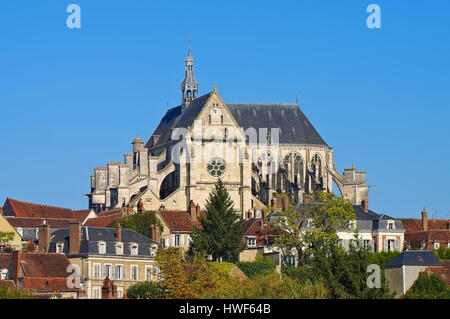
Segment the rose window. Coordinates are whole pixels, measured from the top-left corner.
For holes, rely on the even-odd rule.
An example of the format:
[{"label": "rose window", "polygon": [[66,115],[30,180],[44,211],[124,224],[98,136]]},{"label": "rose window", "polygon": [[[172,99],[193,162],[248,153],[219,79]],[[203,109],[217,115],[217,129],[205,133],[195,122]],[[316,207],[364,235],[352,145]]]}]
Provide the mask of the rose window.
[{"label": "rose window", "polygon": [[225,163],[223,159],[221,158],[215,157],[210,160],[207,166],[207,170],[211,176],[215,177],[219,177],[223,175],[224,175],[225,169]]}]

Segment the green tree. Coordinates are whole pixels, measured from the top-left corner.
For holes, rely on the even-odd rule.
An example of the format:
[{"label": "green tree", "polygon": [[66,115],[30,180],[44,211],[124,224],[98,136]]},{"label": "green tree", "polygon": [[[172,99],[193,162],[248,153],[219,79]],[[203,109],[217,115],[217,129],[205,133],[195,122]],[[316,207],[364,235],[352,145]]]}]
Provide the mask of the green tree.
[{"label": "green tree", "polygon": [[274,272],[274,271],[276,267],[275,261],[273,259],[269,259],[265,260],[263,255],[257,254],[254,262],[237,262],[236,264],[238,268],[240,268],[247,277],[254,277],[258,275],[266,274]]},{"label": "green tree", "polygon": [[22,289],[12,287],[6,284],[0,284],[0,299],[32,299],[32,297],[30,293]]},{"label": "green tree", "polygon": [[241,228],[241,218],[235,213],[233,203],[223,182],[219,179],[214,188],[211,192],[206,202],[206,218],[200,215],[199,220],[202,226],[202,230],[194,226],[195,230],[191,237],[192,241],[190,251],[191,255],[196,251],[212,256],[215,261],[231,261],[236,260],[238,255],[244,248],[241,243],[243,232]]},{"label": "green tree", "polygon": [[146,281],[144,282],[137,283],[135,284],[130,286],[126,291],[127,298],[132,299],[158,299],[162,297],[162,292],[161,288],[159,284],[155,282]]},{"label": "green tree", "polygon": [[124,228],[133,230],[147,237],[150,237],[150,224],[158,224],[161,229],[161,233],[163,230],[163,226],[159,220],[156,216],[156,212],[152,211],[147,211],[142,213],[138,213],[122,218],[114,223],[116,227],[120,223],[121,227]]},{"label": "green tree", "polygon": [[0,243],[5,244],[9,244],[13,239],[14,241],[15,232],[11,231],[12,232],[6,232],[0,231]]},{"label": "green tree", "polygon": [[403,298],[408,299],[450,299],[450,288],[446,284],[444,280],[434,273],[430,274],[425,272],[421,272],[416,280],[411,287],[403,297]]}]

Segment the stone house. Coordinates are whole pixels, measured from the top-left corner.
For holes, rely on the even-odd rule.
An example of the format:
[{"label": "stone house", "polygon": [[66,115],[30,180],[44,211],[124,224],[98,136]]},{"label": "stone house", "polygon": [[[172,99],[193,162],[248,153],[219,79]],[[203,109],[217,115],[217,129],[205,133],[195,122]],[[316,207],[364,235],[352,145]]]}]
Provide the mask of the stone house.
[{"label": "stone house", "polygon": [[91,299],[100,299],[102,295],[102,288],[105,278],[112,280],[117,287],[117,298],[121,298],[128,287],[138,282],[145,281],[157,281],[158,271],[155,258],[157,250],[161,247],[160,243],[152,240],[140,234],[128,229],[116,228],[102,228],[82,226],[79,222],[70,223],[69,228],[53,230],[51,234],[46,224],[40,226],[39,235],[39,249],[66,255],[73,265],[77,266],[80,272],[83,297]]},{"label": "stone house", "polygon": [[424,207],[422,211],[422,219],[410,218],[402,218],[401,220],[406,231],[405,235],[406,249],[420,249],[425,250],[438,249],[441,247],[450,248],[450,220],[446,219],[428,219],[427,212]]}]

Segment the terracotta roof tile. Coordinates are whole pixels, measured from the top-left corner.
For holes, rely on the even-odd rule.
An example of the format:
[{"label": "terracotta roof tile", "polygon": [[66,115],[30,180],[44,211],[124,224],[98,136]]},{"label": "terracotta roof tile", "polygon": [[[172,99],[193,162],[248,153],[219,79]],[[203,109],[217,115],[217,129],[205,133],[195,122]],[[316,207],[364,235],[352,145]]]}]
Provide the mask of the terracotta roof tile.
[{"label": "terracotta roof tile", "polygon": [[55,229],[64,228],[68,228],[71,221],[75,221],[77,219],[66,219],[46,218],[24,217],[5,216],[6,220],[15,228],[19,227],[26,228],[37,228],[41,225],[44,220],[46,220],[49,227]]},{"label": "terracotta roof tile", "polygon": [[37,204],[26,202],[18,201],[13,199],[7,198],[4,206],[4,210],[3,214],[6,216],[27,217],[46,218],[78,219],[81,222],[83,222],[91,211],[85,210],[74,211],[70,209],[66,208],[57,207]]},{"label": "terracotta roof tile", "polygon": [[92,218],[88,219],[84,225],[84,226],[95,227],[104,228],[113,227],[114,223],[118,220],[122,218],[122,213],[120,212],[115,214],[103,216],[99,216],[96,218]]},{"label": "terracotta roof tile", "polygon": [[177,231],[194,232],[194,225],[191,220],[187,212],[185,211],[158,211],[158,213],[171,231]]},{"label": "terracotta roof tile", "polygon": [[31,253],[23,252],[21,262],[22,268],[24,272],[25,277],[42,277],[47,278],[54,277],[67,278],[69,274],[67,271],[67,267],[70,265],[70,261],[64,254],[50,253]]},{"label": "terracotta roof tile", "polygon": [[[422,231],[422,219],[412,218],[404,218],[402,219],[401,219],[404,229],[405,227],[406,232],[415,232]],[[449,220],[445,219],[428,219],[428,230],[446,230],[448,227]]]},{"label": "terracotta roof tile", "polygon": [[8,269],[12,258],[12,254],[10,253],[0,253],[0,269]]},{"label": "terracotta roof tile", "polygon": [[116,209],[112,210],[109,210],[103,211],[99,213],[98,212],[98,217],[102,217],[112,215],[114,215],[122,212],[122,210],[120,209]]},{"label": "terracotta roof tile", "polygon": [[43,291],[76,291],[76,288],[68,288],[67,283],[67,278],[58,277],[60,278],[44,277],[37,278],[35,277],[24,277],[24,288]]},{"label": "terracotta roof tile", "polygon": [[244,234],[243,238],[243,242],[245,242],[245,236],[256,236],[257,246],[262,246],[272,242],[276,234],[274,228],[270,225],[272,224],[264,223],[262,218],[252,218],[244,221],[241,225]]}]

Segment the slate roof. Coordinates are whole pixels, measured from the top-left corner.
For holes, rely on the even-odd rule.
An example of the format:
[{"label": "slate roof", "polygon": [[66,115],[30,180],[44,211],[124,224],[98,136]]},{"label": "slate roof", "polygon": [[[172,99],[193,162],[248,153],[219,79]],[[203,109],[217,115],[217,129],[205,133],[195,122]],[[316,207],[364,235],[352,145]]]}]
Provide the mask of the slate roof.
[{"label": "slate roof", "polygon": [[390,261],[391,262],[386,263],[385,268],[395,268],[400,267],[404,265],[409,266],[441,266],[441,264],[432,251],[405,251],[399,255]]},{"label": "slate roof", "polygon": [[[270,128],[280,128],[279,143],[286,144],[300,144],[327,145],[301,110],[297,104],[255,104],[233,103],[226,103],[236,120],[245,130],[251,127],[256,129],[257,134],[259,134],[259,128],[268,128],[268,133],[270,133]],[[266,137],[261,137],[264,141]]]},{"label": "slate roof", "polygon": [[70,209],[66,208],[57,207],[37,204],[15,200],[13,199],[7,198],[5,204],[3,208],[3,215],[6,216],[27,217],[44,218],[76,219],[83,223],[89,214],[91,210],[84,210],[74,211]]},{"label": "slate roof", "polygon": [[[287,144],[300,144],[327,145],[306,117],[297,104],[272,104],[226,103],[227,106],[238,123],[245,130],[250,127],[256,128],[257,134],[259,134],[259,128],[269,128],[280,128],[280,143]],[[167,110],[154,132],[151,136],[159,136],[158,140],[154,144],[153,148],[156,148],[157,152],[151,154],[158,155],[158,151],[161,152],[161,147],[166,144],[170,144],[171,133],[173,128],[186,128],[192,125],[195,119],[202,109],[212,93],[208,93],[194,100],[190,103],[186,112],[182,112],[182,105]],[[146,147],[149,148],[151,139],[147,142]]]},{"label": "slate roof", "polygon": [[[80,255],[99,254],[98,247],[98,242],[103,240],[106,244],[106,255],[116,255],[115,244],[117,241],[115,228],[82,227],[82,236],[80,244]],[[122,229],[122,238],[121,242],[123,243],[123,256],[131,255],[130,243],[134,243],[138,244],[138,255],[143,256],[150,256],[150,250],[148,245],[153,244],[160,246],[160,244],[130,229]],[[69,229],[59,229],[51,232],[51,242],[49,248],[49,252],[56,252],[56,243],[63,243],[63,253],[68,254],[69,252]]]}]

